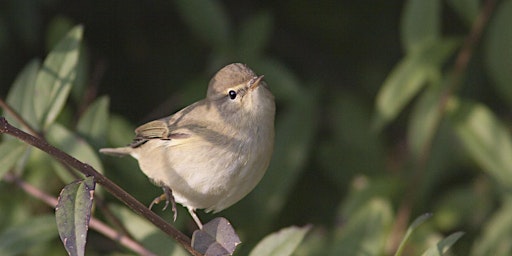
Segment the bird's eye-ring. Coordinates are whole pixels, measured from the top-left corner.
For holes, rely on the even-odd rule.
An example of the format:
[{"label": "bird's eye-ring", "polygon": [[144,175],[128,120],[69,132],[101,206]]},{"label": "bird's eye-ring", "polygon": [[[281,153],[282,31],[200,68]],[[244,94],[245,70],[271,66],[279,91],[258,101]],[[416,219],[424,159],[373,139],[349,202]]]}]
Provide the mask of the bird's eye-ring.
[{"label": "bird's eye-ring", "polygon": [[232,90],[231,89],[228,93],[228,94],[230,98],[230,99],[234,100],[237,96],[237,95],[236,91]]}]

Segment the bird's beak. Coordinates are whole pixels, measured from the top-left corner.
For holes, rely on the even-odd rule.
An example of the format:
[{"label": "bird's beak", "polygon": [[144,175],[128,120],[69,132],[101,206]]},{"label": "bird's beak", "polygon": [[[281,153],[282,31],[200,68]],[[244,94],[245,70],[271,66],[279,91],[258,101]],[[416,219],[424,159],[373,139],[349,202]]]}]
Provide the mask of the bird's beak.
[{"label": "bird's beak", "polygon": [[260,75],[262,76],[259,76],[254,79],[250,82],[249,89],[252,90],[253,90],[258,87],[262,79],[263,79],[264,75]]}]

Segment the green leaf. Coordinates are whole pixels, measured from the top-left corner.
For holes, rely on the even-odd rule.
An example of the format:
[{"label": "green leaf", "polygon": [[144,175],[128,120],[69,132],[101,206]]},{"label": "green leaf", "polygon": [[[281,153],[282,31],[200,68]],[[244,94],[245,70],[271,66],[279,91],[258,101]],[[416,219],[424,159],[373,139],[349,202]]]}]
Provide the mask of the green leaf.
[{"label": "green leaf", "polygon": [[309,231],[312,228],[309,225],[304,227],[296,227],[294,226],[282,229],[279,231],[271,234],[267,236],[257,244],[255,248],[251,251],[250,256],[282,256],[291,255],[301,243],[304,237]]},{"label": "green leaf", "polygon": [[175,2],[180,14],[191,31],[197,37],[214,47],[222,49],[224,48],[228,48],[232,39],[230,36],[230,31],[227,15],[221,3],[215,0],[176,0]]},{"label": "green leaf", "polygon": [[25,255],[26,252],[35,246],[38,245],[46,244],[57,236],[54,219],[54,215],[50,215],[34,216],[27,219],[22,223],[13,225],[6,229],[1,231],[0,236],[0,255],[6,256],[11,255]]},{"label": "green leaf", "polygon": [[425,251],[422,255],[425,256],[442,256],[458,239],[464,235],[464,232],[455,232],[442,240]]},{"label": "green leaf", "polygon": [[[75,134],[74,134],[58,123],[54,123],[48,130],[47,134],[47,139],[51,144],[72,156],[92,166],[96,170],[101,173],[103,173],[103,167],[95,150],[82,138]],[[53,161],[54,167],[58,174],[64,182],[68,183],[76,179],[76,177],[72,176],[63,166],[55,161]]]},{"label": "green leaf", "polygon": [[109,204],[109,208],[121,221],[130,234],[146,248],[158,255],[184,256],[189,255],[177,242],[165,234],[146,219],[136,214],[123,205]]},{"label": "green leaf", "polygon": [[374,129],[379,130],[395,118],[403,109],[406,105],[426,84],[439,82],[441,75],[441,70],[443,62],[453,53],[460,40],[450,39],[437,40],[424,45],[417,52],[409,54],[397,65],[386,79],[377,96],[376,103],[377,112],[374,123]]},{"label": "green leaf", "polygon": [[[35,112],[34,102],[36,77],[40,67],[40,60],[31,60],[19,74],[11,88],[7,97],[6,102],[23,117],[25,121],[35,129],[39,129],[40,127]],[[25,127],[20,127],[20,123],[7,112],[5,112],[6,119],[14,126],[26,131]]]},{"label": "green leaf", "polygon": [[479,12],[480,6],[480,1],[478,0],[448,0],[447,3],[461,16],[468,26],[469,27],[473,24],[476,19]]},{"label": "green leaf", "polygon": [[84,255],[88,228],[91,215],[92,204],[95,185],[93,177],[88,177],[83,180],[77,181],[68,185],[61,191],[55,211],[56,222],[60,237],[69,255]]},{"label": "green leaf", "polygon": [[501,1],[496,8],[492,18],[487,29],[487,33],[486,40],[484,45],[485,63],[490,76],[494,83],[492,84],[505,101],[509,103],[512,102],[512,73],[509,68],[512,67],[512,30],[509,25],[512,24],[512,1]]},{"label": "green leaf", "polygon": [[17,140],[6,140],[0,144],[0,179],[8,171],[13,167],[16,162],[20,159],[27,148],[27,145]]},{"label": "green leaf", "polygon": [[426,42],[438,40],[440,36],[440,28],[441,4],[440,0],[407,0],[402,14],[401,29],[401,36],[402,44],[405,48],[407,53],[415,51]]},{"label": "green leaf", "polygon": [[512,188],[512,139],[509,131],[507,127],[501,123],[487,107],[481,104],[465,100],[458,100],[454,99],[450,104],[449,110],[451,119],[456,134],[469,154],[481,167],[485,171],[493,177],[498,182],[507,188]]},{"label": "green leaf", "polygon": [[337,230],[337,233],[329,255],[378,255],[383,254],[385,245],[388,238],[388,234],[390,230],[393,218],[390,202],[377,198],[370,201],[363,207],[352,215],[347,217],[348,222],[342,227]]},{"label": "green leaf", "polygon": [[82,26],[76,26],[66,35],[47,56],[37,76],[35,88],[36,93],[34,99],[35,112],[41,127],[46,128],[54,121],[62,109],[66,101],[76,76],[76,69],[78,61],[80,44],[82,37],[83,30]]},{"label": "green leaf", "polygon": [[424,91],[415,105],[411,115],[407,134],[409,146],[414,157],[417,161],[422,158],[432,141],[436,132],[439,127],[439,124],[442,118],[442,113],[439,108],[442,99],[441,94],[442,92],[440,86],[433,84]]},{"label": "green leaf", "polygon": [[492,255],[501,256],[512,255],[512,245],[510,242],[512,239],[512,201],[510,197],[506,198],[501,208],[497,210],[485,224],[479,238],[477,238],[472,247],[470,255],[473,256],[483,256]]},{"label": "green leaf", "polygon": [[406,232],[395,254],[395,256],[401,256],[406,243],[416,228],[422,224],[432,216],[432,214],[430,213],[426,213],[416,218],[413,222],[409,227]]},{"label": "green leaf", "polygon": [[240,56],[242,56],[246,59],[250,59],[259,56],[267,45],[271,34],[272,24],[273,23],[272,16],[267,12],[261,12],[254,15],[249,19],[243,23],[241,27],[237,47],[238,45],[238,51]]},{"label": "green leaf", "polygon": [[109,115],[108,111],[109,107],[109,98],[106,96],[104,96],[99,98],[88,107],[79,120],[77,126],[77,131],[91,142],[97,147],[105,146],[106,141],[105,137],[107,133],[109,121]]}]

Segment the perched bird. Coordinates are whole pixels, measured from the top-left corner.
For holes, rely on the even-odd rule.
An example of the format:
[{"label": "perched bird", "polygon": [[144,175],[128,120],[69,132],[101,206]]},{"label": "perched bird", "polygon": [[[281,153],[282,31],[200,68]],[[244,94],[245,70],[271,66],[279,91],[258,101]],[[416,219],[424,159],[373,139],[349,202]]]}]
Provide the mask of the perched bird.
[{"label": "perched bird", "polygon": [[[136,136],[129,146],[117,148],[102,148],[100,152],[113,155],[130,155],[137,160],[142,171],[157,185],[164,189],[167,205],[171,200],[176,220],[176,211],[174,201],[186,207],[200,229],[203,225],[195,213],[196,208],[216,212],[223,210],[237,202],[253,190],[265,173],[271,159],[274,141],[274,125],[275,107],[274,98],[262,76],[257,76],[247,65],[235,63],[226,66],[216,73],[209,83],[206,98],[192,104],[170,116],[144,124],[135,130]],[[161,197],[157,197],[152,203],[159,203]]]}]

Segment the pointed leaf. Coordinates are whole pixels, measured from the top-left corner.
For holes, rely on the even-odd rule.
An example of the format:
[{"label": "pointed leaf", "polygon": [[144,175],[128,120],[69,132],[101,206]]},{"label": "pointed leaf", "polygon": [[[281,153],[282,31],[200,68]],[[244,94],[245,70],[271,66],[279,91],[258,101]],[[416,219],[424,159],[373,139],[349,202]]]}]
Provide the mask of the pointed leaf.
[{"label": "pointed leaf", "polygon": [[512,138],[507,127],[501,123],[487,107],[481,104],[469,101],[458,100],[453,100],[449,107],[451,118],[456,134],[471,157],[480,165],[483,170],[487,172],[497,181],[507,188],[512,188]]},{"label": "pointed leaf", "polygon": [[34,98],[34,102],[36,115],[42,127],[46,128],[53,122],[60,112],[64,105],[76,76],[76,69],[78,61],[80,44],[82,36],[83,30],[82,26],[76,26],[66,35],[47,56],[36,78],[36,93]]},{"label": "pointed leaf", "polygon": [[23,223],[13,225],[4,230],[0,231],[0,255],[28,255],[27,251],[37,245],[45,244],[57,237],[57,234],[53,215],[44,215],[42,216],[34,216],[25,220]]},{"label": "pointed leaf", "polygon": [[4,174],[12,168],[16,162],[20,159],[27,148],[27,145],[17,140],[6,140],[0,144],[0,180]]},{"label": "pointed leaf", "polygon": [[440,24],[441,4],[440,0],[430,0],[426,1],[422,0],[408,0],[406,2],[402,16],[401,26],[401,34],[402,44],[408,53],[416,50],[425,42],[437,40],[440,36]]},{"label": "pointed leaf", "polygon": [[432,217],[432,214],[430,213],[426,213],[416,218],[413,222],[409,227],[406,232],[406,233],[399,246],[396,253],[395,252],[395,256],[401,256],[406,243],[416,228],[422,224],[427,220]]},{"label": "pointed leaf", "polygon": [[424,86],[430,82],[436,83],[440,81],[442,64],[454,51],[459,43],[459,40],[450,39],[436,40],[424,45],[417,51],[406,56],[393,70],[384,82],[377,96],[376,103],[377,112],[374,124],[374,128],[378,130],[385,126],[397,116],[403,109],[406,105]]},{"label": "pointed leaf", "polygon": [[[17,77],[10,90],[6,100],[9,105],[18,112],[18,114],[22,116],[27,123],[31,125],[35,129],[40,129],[39,124],[36,117],[34,103],[35,83],[40,66],[40,60],[33,60],[28,64],[27,64]],[[21,127],[18,121],[12,117],[9,113],[5,112],[6,119],[14,126],[26,131],[25,127]]]},{"label": "pointed leaf", "polygon": [[[103,174],[103,167],[95,150],[83,139],[75,134],[74,134],[58,123],[55,123],[49,127],[47,134],[47,140],[53,145],[76,158],[90,165],[99,172]],[[64,169],[62,165],[54,161],[54,167],[60,177],[67,183],[68,183],[76,179],[75,177],[70,175],[69,172]]]},{"label": "pointed leaf", "polygon": [[407,134],[409,146],[414,158],[418,160],[422,158],[428,146],[432,141],[437,130],[442,117],[442,113],[439,109],[441,99],[441,93],[440,86],[433,85],[426,89],[421,95],[418,101],[416,102],[411,116]]},{"label": "pointed leaf", "polygon": [[85,246],[92,206],[93,195],[95,187],[95,183],[92,177],[88,177],[82,180],[72,183],[66,186],[62,191],[59,197],[57,205],[55,210],[56,214],[57,227],[59,232],[60,237],[69,255],[76,255],[80,256],[85,254]]},{"label": "pointed leaf", "polygon": [[107,133],[107,129],[109,118],[108,112],[109,104],[109,98],[106,96],[99,98],[94,102],[90,105],[78,121],[77,130],[80,134],[89,139],[96,147],[100,147],[105,146],[106,140],[105,136]]},{"label": "pointed leaf", "polygon": [[421,255],[426,256],[442,256],[458,239],[464,235],[464,232],[455,232],[442,240],[433,246],[432,246],[426,251]]},{"label": "pointed leaf", "polygon": [[509,103],[512,102],[512,72],[509,71],[512,66],[512,30],[509,25],[512,24],[512,1],[501,1],[496,8],[487,30],[487,39],[484,46],[485,62],[487,69],[494,83],[492,84],[498,92],[498,95],[502,96],[505,101]]},{"label": "pointed leaf", "polygon": [[312,228],[309,225],[304,227],[296,227],[294,226],[282,229],[279,231],[266,236],[263,240],[259,242],[249,255],[252,256],[282,256],[291,255],[296,249],[302,241],[304,237],[308,232]]},{"label": "pointed leaf", "polygon": [[193,234],[191,243],[193,248],[206,256],[211,255],[232,255],[237,245],[241,242],[235,231],[232,226],[227,219],[223,218],[216,218],[211,221],[205,224],[201,230],[196,230]]},{"label": "pointed leaf", "polygon": [[222,5],[219,1],[201,0],[177,0],[175,2],[182,17],[187,24],[192,33],[199,38],[217,48],[226,48],[229,44],[231,39],[230,36],[229,25],[227,15]]}]

